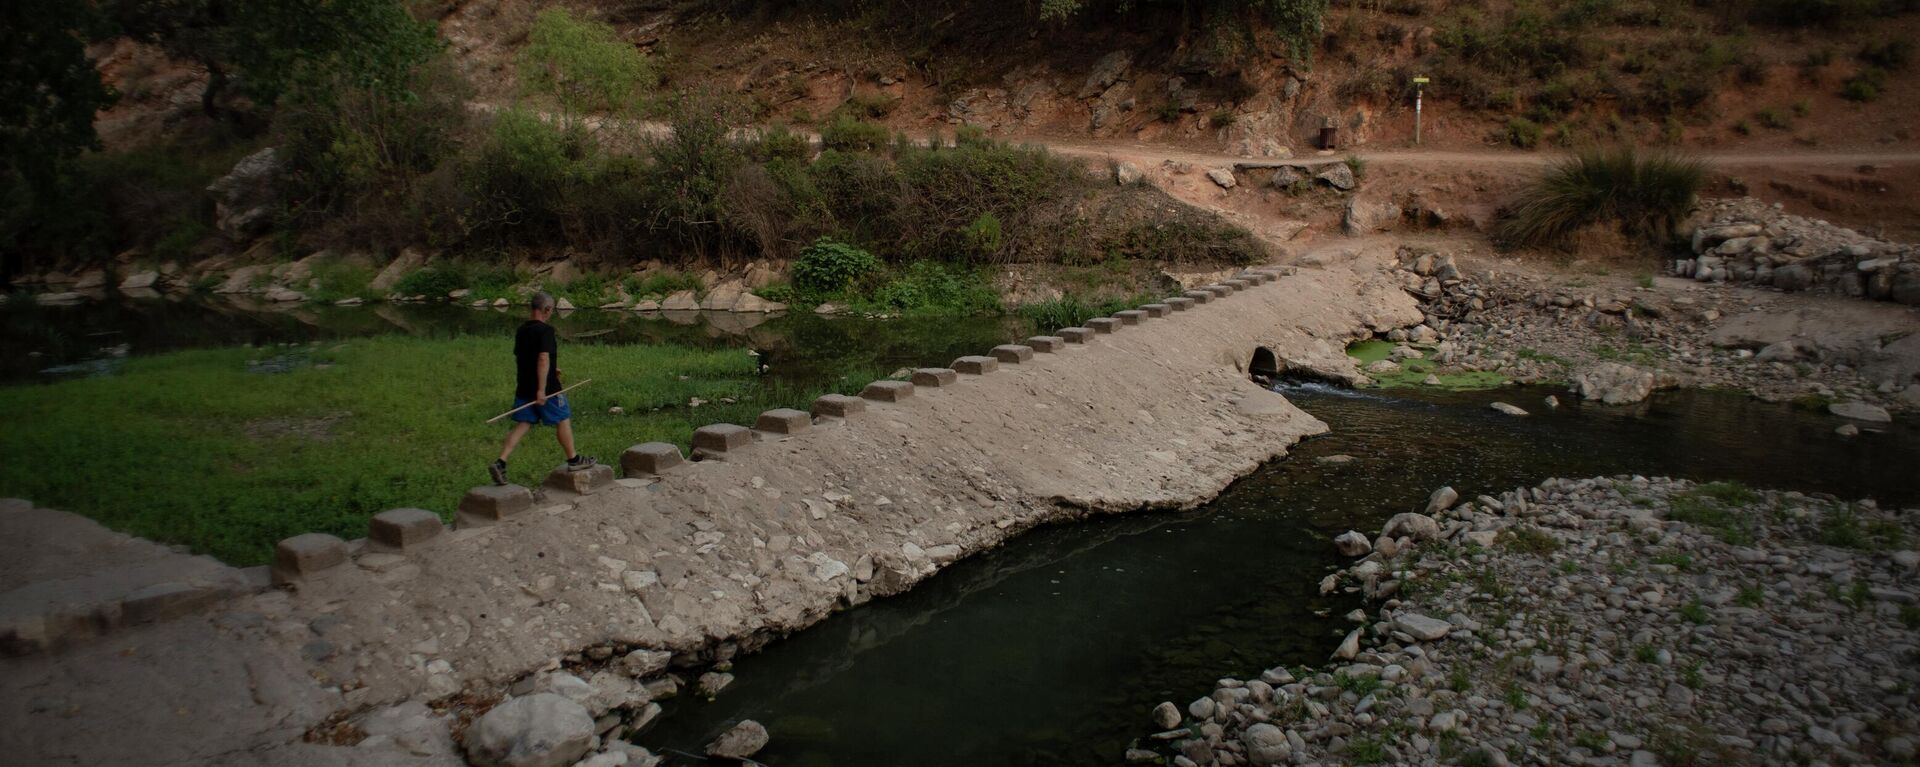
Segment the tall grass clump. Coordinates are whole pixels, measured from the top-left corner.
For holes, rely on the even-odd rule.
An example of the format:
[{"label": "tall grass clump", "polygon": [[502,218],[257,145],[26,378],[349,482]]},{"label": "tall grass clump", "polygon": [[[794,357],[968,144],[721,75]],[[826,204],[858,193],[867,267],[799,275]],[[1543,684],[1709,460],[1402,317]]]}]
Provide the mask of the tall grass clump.
[{"label": "tall grass clump", "polygon": [[1556,243],[1579,228],[1600,223],[1613,223],[1629,234],[1650,237],[1669,228],[1672,222],[1686,215],[1705,179],[1705,167],[1700,161],[1675,154],[1658,153],[1642,155],[1631,147],[1583,150],[1555,164],[1527,188],[1520,202],[1502,224],[1500,234],[1512,244],[1534,246]]}]

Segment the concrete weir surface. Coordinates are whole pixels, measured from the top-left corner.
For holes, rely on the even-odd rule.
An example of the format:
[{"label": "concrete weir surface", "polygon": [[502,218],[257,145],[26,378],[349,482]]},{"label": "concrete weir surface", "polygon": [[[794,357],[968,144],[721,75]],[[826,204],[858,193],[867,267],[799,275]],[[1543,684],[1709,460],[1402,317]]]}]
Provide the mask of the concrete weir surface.
[{"label": "concrete weir surface", "polygon": [[[839,608],[900,592],[953,560],[987,549],[1032,526],[1093,513],[1196,506],[1325,425],[1247,377],[1255,349],[1270,349],[1285,364],[1351,374],[1342,346],[1357,335],[1419,322],[1418,307],[1365,256],[1321,269],[1275,271],[1213,287],[1208,301],[1184,311],[1130,314],[1085,341],[950,362],[963,375],[904,395],[905,381],[858,402],[841,396],[806,413],[778,410],[743,430],[702,430],[697,461],[677,462],[656,446],[631,452],[625,479],[606,474],[552,480],[539,490],[476,495],[456,530],[444,532],[412,510],[390,512],[372,524],[373,539],[343,544],[326,536],[303,536],[282,544],[272,588],[224,592],[214,602],[0,659],[0,761],[22,764],[458,764],[454,718],[426,715],[464,697],[486,700],[571,655],[600,662],[662,657],[693,667],[810,625]],[[394,712],[419,711],[411,730],[396,729]],[[0,601],[33,584],[0,581]],[[0,514],[36,513],[12,504]]]}]

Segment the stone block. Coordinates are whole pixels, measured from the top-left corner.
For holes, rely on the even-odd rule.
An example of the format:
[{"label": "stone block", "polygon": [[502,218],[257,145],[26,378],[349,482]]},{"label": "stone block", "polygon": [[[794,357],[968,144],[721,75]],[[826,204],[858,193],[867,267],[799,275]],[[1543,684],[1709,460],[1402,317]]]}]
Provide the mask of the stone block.
[{"label": "stone block", "polygon": [[1118,320],[1124,325],[1140,325],[1148,316],[1146,312],[1139,310],[1125,310],[1114,313],[1113,318]]},{"label": "stone block", "polygon": [[1234,291],[1234,289],[1223,284],[1215,284],[1201,288],[1202,291],[1211,293],[1217,298],[1223,298],[1231,295]]},{"label": "stone block", "polygon": [[1029,361],[1033,358],[1035,350],[1029,346],[1013,344],[995,346],[990,352],[990,356],[1002,363],[1009,364],[1018,364]]},{"label": "stone block", "polygon": [[1070,327],[1057,330],[1055,334],[1067,343],[1080,344],[1086,343],[1095,335],[1095,331],[1086,327]]},{"label": "stone block", "polygon": [[810,414],[796,409],[786,408],[779,408],[763,412],[756,420],[755,430],[775,434],[790,435],[804,431],[813,425]]},{"label": "stone block", "polygon": [[1113,318],[1096,318],[1091,320],[1087,321],[1086,325],[1098,334],[1110,334],[1118,330],[1121,325],[1121,321]]},{"label": "stone block", "polygon": [[440,535],[445,529],[439,516],[430,511],[414,508],[400,508],[384,511],[374,516],[369,523],[369,539],[378,546],[404,551],[423,545]]},{"label": "stone block", "polygon": [[1217,297],[1215,293],[1207,290],[1191,290],[1183,294],[1184,298],[1195,304],[1205,304],[1210,302]]},{"label": "stone block", "polygon": [[696,454],[722,454],[748,446],[753,440],[751,430],[735,424],[709,424],[698,429],[694,433],[692,444]]},{"label": "stone block", "polygon": [[957,372],[970,375],[983,375],[997,371],[999,362],[994,357],[984,356],[965,356],[955,360],[952,364],[952,368]]},{"label": "stone block", "polygon": [[1140,311],[1144,312],[1149,318],[1163,318],[1169,315],[1172,309],[1168,304],[1162,303],[1151,303],[1140,306]]},{"label": "stone block", "polygon": [[865,399],[886,402],[898,402],[912,397],[914,392],[914,384],[904,381],[885,380],[871,382],[862,390],[861,397]]},{"label": "stone block", "polygon": [[626,477],[658,476],[684,464],[684,459],[678,447],[674,444],[661,442],[650,442],[632,446],[623,452],[620,459],[623,473]]},{"label": "stone block", "polygon": [[1165,299],[1164,303],[1174,312],[1186,311],[1192,308],[1195,304],[1197,300],[1183,296]]},{"label": "stone block", "polygon": [[846,418],[858,413],[864,412],[866,408],[865,401],[861,398],[838,394],[828,394],[817,398],[812,405],[812,413],[817,416]]},{"label": "stone block", "polygon": [[272,571],[274,583],[281,584],[295,582],[315,577],[346,562],[348,558],[348,547],[346,542],[335,536],[322,533],[306,533],[282,540],[276,546]]},{"label": "stone block", "polygon": [[582,495],[590,494],[613,485],[615,479],[612,467],[600,463],[584,469],[574,470],[563,463],[550,472],[544,483],[545,488]]},{"label": "stone block", "polygon": [[920,368],[913,371],[911,375],[911,383],[917,387],[938,388],[955,384],[958,380],[958,372],[949,368]]},{"label": "stone block", "polygon": [[1025,340],[1025,345],[1038,353],[1054,353],[1060,351],[1066,343],[1065,339],[1057,336],[1034,336]]},{"label": "stone block", "polygon": [[516,485],[486,486],[473,488],[463,498],[458,508],[461,524],[467,526],[478,524],[490,524],[505,518],[531,509],[533,501],[532,492],[524,487]]},{"label": "stone block", "polygon": [[123,597],[121,608],[123,621],[132,624],[168,619],[188,614],[217,601],[228,594],[226,590],[214,588],[200,587],[178,582],[167,582],[144,587]]},{"label": "stone block", "polygon": [[1247,290],[1253,286],[1253,282],[1243,279],[1232,279],[1221,283],[1237,292]]}]

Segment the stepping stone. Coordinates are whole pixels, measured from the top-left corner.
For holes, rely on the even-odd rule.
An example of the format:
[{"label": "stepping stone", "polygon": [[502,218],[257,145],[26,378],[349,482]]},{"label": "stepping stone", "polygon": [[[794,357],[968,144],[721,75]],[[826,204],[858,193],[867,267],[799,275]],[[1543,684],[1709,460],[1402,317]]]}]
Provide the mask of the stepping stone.
[{"label": "stepping stone", "polygon": [[815,416],[845,418],[857,413],[865,412],[866,407],[865,400],[861,398],[838,394],[828,394],[817,398],[812,405],[812,411]]},{"label": "stepping stone", "polygon": [[231,591],[225,589],[200,587],[178,582],[166,582],[145,587],[128,594],[121,602],[121,613],[124,623],[135,624],[174,618],[189,614],[230,595]]},{"label": "stepping stone", "polygon": [[471,489],[463,498],[458,508],[457,526],[461,528],[493,524],[508,517],[531,509],[533,501],[532,492],[527,488],[516,485],[484,486]]},{"label": "stepping stone", "polygon": [[1140,306],[1140,310],[1146,313],[1149,318],[1163,318],[1169,315],[1172,309],[1168,304],[1162,303],[1151,303]]},{"label": "stepping stone", "polygon": [[1196,300],[1189,297],[1182,296],[1165,299],[1164,303],[1176,312],[1189,310],[1195,305]]},{"label": "stepping stone", "polygon": [[938,388],[955,384],[958,380],[958,372],[949,368],[921,368],[913,371],[911,375],[911,383],[916,387]]},{"label": "stepping stone", "polygon": [[658,476],[683,464],[684,459],[677,445],[663,442],[650,442],[632,446],[623,452],[620,459],[623,473],[626,477]]},{"label": "stepping stone", "polygon": [[1184,293],[1182,297],[1196,304],[1206,304],[1217,298],[1216,294],[1207,290],[1196,289]]},{"label": "stepping stone", "polygon": [[584,495],[593,493],[612,485],[615,479],[612,467],[604,464],[597,464],[585,469],[573,470],[563,463],[551,471],[544,482],[545,487],[558,491]]},{"label": "stepping stone", "polygon": [[1237,292],[1249,289],[1254,285],[1251,281],[1243,279],[1232,279],[1224,282],[1223,284],[1231,288]]},{"label": "stepping stone", "polygon": [[414,508],[400,508],[384,511],[374,516],[369,523],[369,540],[379,546],[404,552],[423,545],[440,535],[444,530],[444,525],[438,515],[426,510]]},{"label": "stepping stone", "polygon": [[870,382],[862,391],[861,397],[870,400],[886,402],[899,402],[912,397],[914,392],[914,384],[905,381],[886,380]]},{"label": "stepping stone", "polygon": [[1093,329],[1086,327],[1070,327],[1057,330],[1055,334],[1067,343],[1078,344],[1085,344],[1096,334]]},{"label": "stepping stone", "polygon": [[1060,351],[1066,344],[1065,339],[1057,336],[1034,336],[1025,340],[1025,344],[1035,352],[1042,353],[1054,353]]},{"label": "stepping stone", "polygon": [[717,456],[752,445],[753,439],[751,430],[740,425],[723,423],[705,426],[696,430],[693,437],[692,445],[695,457]]},{"label": "stepping stone", "polygon": [[276,545],[272,571],[273,584],[295,583],[315,577],[346,562],[348,558],[348,548],[346,543],[338,537],[322,533],[306,533],[282,540]]},{"label": "stepping stone", "polygon": [[1147,317],[1147,313],[1139,310],[1125,310],[1114,313],[1113,317],[1118,320],[1124,325],[1140,325]]},{"label": "stepping stone", "polygon": [[956,359],[951,366],[957,372],[970,375],[983,375],[997,371],[999,362],[995,358],[986,356],[967,356]]},{"label": "stepping stone", "polygon": [[1121,325],[1121,321],[1113,318],[1098,318],[1087,321],[1087,326],[1099,334],[1110,334],[1118,330]]},{"label": "stepping stone", "polygon": [[990,352],[991,356],[999,362],[1009,364],[1018,364],[1032,360],[1035,350],[1029,346],[1011,344],[1007,344],[994,347]]},{"label": "stepping stone", "polygon": [[755,430],[774,434],[789,435],[804,431],[812,426],[811,416],[806,412],[789,408],[779,408],[763,412],[756,421]]}]

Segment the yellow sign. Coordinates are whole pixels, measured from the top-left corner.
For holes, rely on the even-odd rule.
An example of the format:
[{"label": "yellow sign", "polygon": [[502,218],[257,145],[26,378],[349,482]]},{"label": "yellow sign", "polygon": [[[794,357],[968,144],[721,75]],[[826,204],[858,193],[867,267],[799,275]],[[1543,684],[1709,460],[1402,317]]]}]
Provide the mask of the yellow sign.
[{"label": "yellow sign", "polygon": [[1417,84],[1426,84],[1430,82],[1430,78],[1422,76],[1413,78],[1413,82]]}]

